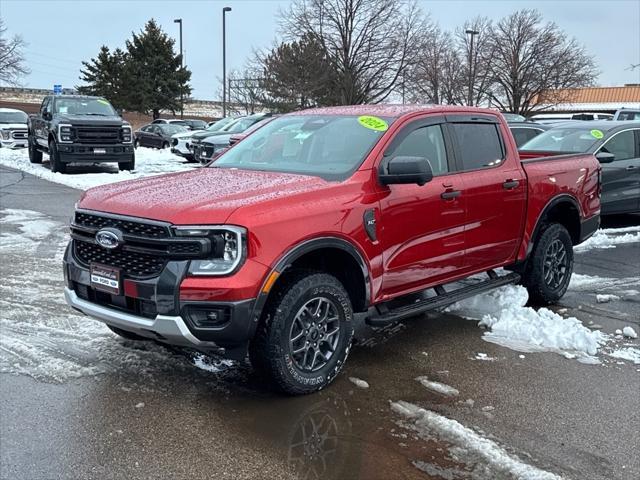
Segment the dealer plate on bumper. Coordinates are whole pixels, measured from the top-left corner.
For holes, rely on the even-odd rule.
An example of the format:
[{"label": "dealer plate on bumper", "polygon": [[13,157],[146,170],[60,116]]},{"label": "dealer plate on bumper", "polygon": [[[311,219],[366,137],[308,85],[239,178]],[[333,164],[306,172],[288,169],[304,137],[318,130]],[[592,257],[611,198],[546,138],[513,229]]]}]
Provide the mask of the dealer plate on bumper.
[{"label": "dealer plate on bumper", "polygon": [[90,271],[90,280],[91,286],[97,290],[100,290],[115,295],[120,295],[120,269],[98,264],[91,264]]},{"label": "dealer plate on bumper", "polygon": [[104,148],[94,148],[93,151],[94,154],[106,154],[106,149]]}]

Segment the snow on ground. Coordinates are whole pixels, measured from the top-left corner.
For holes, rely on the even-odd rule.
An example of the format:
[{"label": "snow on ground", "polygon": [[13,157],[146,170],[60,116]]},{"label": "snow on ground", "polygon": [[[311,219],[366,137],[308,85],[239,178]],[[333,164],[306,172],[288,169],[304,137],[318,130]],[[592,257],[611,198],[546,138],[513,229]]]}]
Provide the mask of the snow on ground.
[{"label": "snow on ground", "polygon": [[640,226],[632,226],[632,227],[601,229],[596,231],[594,235],[578,246],[574,247],[574,251],[577,253],[581,253],[592,249],[615,248],[616,245],[620,244],[640,242]]},{"label": "snow on ground", "polygon": [[635,339],[638,338],[638,334],[635,331],[631,326],[625,326],[622,330],[622,335],[626,337]]},{"label": "snow on ground", "polygon": [[459,391],[453,387],[439,382],[429,380],[427,376],[421,376],[414,379],[422,384],[426,388],[437,393],[447,396],[459,396]]},{"label": "snow on ground", "polygon": [[519,458],[492,440],[484,437],[478,433],[454,420],[405,401],[391,402],[391,409],[408,420],[404,425],[414,431],[424,440],[430,440],[434,438],[450,443],[449,453],[453,459],[470,466],[475,470],[470,474],[471,478],[516,478],[522,480],[558,480],[562,477],[547,471],[542,470],[524,462]]},{"label": "snow on ground", "polygon": [[640,292],[636,289],[640,283],[640,276],[634,277],[612,278],[595,276],[573,273],[571,279],[568,290],[580,292],[590,292],[599,293],[605,291],[611,292],[616,295],[622,297],[637,296]]},{"label": "snow on ground", "polygon": [[366,389],[369,388],[369,383],[364,380],[360,379],[356,377],[349,377],[349,381],[353,383],[355,385],[360,388]]},{"label": "snow on ground", "polygon": [[635,364],[640,364],[640,348],[630,347],[623,348],[619,348],[607,354],[614,358],[631,361]]},{"label": "snow on ground", "polygon": [[191,352],[166,348],[153,342],[139,342],[123,340],[112,333],[100,322],[79,314],[66,305],[63,295],[62,257],[68,238],[65,225],[35,211],[11,209],[0,210],[0,352],[0,373],[26,375],[38,380],[50,382],[63,382],[76,378],[112,372],[122,373],[128,379],[144,378],[139,388],[151,389],[164,383],[163,375],[203,374],[202,382],[212,375],[193,368],[193,363],[212,372],[232,371],[231,365],[197,356],[193,360]]},{"label": "snow on ground", "polygon": [[612,294],[596,294],[596,302],[599,303],[606,303],[610,302],[614,300],[619,300],[620,298],[619,296]]},{"label": "snow on ground", "polygon": [[150,148],[140,147],[136,149],[136,168],[133,172],[119,171],[116,163],[95,164],[91,166],[87,165],[72,165],[67,174],[53,173],[49,170],[48,155],[43,155],[43,164],[30,164],[27,149],[12,150],[8,149],[0,149],[0,165],[17,169],[46,180],[83,190],[96,186],[160,174],[189,170],[199,165],[194,163],[188,163],[182,158],[171,153],[169,149],[158,150]]},{"label": "snow on ground", "polygon": [[566,318],[546,308],[535,309],[525,306],[528,299],[528,292],[523,286],[509,285],[459,302],[449,307],[446,311],[474,320],[480,320],[479,326],[486,326],[490,330],[482,337],[487,341],[522,352],[532,352],[549,351],[558,353],[570,358],[576,358],[586,363],[596,363],[595,356],[609,338],[606,334],[596,330],[590,330],[574,317]]}]

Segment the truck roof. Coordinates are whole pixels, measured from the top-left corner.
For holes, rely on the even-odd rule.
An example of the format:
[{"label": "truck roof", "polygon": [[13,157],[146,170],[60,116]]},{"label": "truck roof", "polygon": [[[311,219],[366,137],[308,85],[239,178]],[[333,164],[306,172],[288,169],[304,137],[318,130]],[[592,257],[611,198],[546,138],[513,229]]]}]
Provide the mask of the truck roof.
[{"label": "truck roof", "polygon": [[101,96],[89,95],[63,94],[57,95],[51,94],[47,96],[50,96],[56,98],[71,98],[82,99],[86,99],[105,98]]},{"label": "truck roof", "polygon": [[440,112],[445,113],[449,112],[466,113],[485,113],[494,115],[498,113],[496,110],[483,108],[458,106],[440,105],[435,104],[419,105],[387,104],[379,104],[375,105],[359,105],[326,107],[314,108],[292,113],[288,115],[366,115],[395,118],[398,118],[408,114],[421,112],[428,113]]}]

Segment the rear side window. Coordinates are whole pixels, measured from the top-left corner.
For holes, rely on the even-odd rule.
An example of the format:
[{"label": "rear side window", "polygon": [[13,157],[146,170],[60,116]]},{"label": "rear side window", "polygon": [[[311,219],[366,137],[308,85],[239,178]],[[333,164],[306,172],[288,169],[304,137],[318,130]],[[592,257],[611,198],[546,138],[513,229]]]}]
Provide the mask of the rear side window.
[{"label": "rear side window", "polygon": [[533,128],[511,128],[511,131],[517,144],[518,148],[544,131]]},{"label": "rear side window", "polygon": [[633,129],[616,134],[601,147],[602,152],[610,153],[615,155],[614,161],[618,161],[631,159],[637,156],[636,152],[635,137]]},{"label": "rear side window", "polygon": [[496,125],[492,123],[454,123],[450,125],[456,139],[459,149],[463,170],[472,170],[491,167],[498,165],[502,162],[504,155],[501,141]]},{"label": "rear side window", "polygon": [[424,157],[429,160],[434,176],[449,172],[445,144],[441,126],[439,125],[432,125],[430,126],[422,127],[415,130],[405,137],[393,152],[393,156],[411,156]]}]

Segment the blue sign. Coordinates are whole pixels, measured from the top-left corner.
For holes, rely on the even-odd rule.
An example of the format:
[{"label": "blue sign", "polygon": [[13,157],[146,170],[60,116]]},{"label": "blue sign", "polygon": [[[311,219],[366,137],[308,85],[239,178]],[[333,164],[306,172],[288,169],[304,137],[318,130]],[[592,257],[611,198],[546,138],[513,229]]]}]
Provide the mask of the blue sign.
[{"label": "blue sign", "polygon": [[53,87],[53,91],[55,95],[60,95],[62,92],[62,85],[58,84],[55,84]]}]

